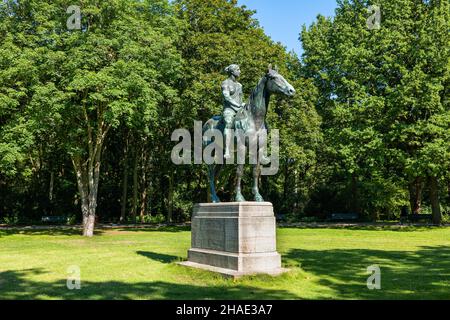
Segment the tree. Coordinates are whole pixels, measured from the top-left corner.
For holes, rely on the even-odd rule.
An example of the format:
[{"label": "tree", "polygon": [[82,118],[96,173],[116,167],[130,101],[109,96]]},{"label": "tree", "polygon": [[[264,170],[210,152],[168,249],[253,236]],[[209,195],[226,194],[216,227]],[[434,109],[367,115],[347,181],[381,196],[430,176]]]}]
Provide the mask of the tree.
[{"label": "tree", "polygon": [[[22,52],[29,53],[32,68],[37,69],[35,84],[27,90],[28,123],[35,123],[58,134],[64,149],[71,157],[77,180],[83,219],[83,235],[93,236],[102,156],[108,132],[127,119],[138,118],[149,125],[158,116],[156,112],[158,104],[169,102],[176,92],[173,85],[178,80],[180,57],[173,44],[177,37],[175,26],[159,29],[176,21],[172,18],[166,1],[134,1],[116,0],[106,3],[84,2],[82,10],[82,30],[66,30],[65,6],[63,1],[52,1],[36,3],[32,1],[8,1],[5,7],[8,24],[7,35],[12,43],[20,42]],[[153,27],[152,23],[158,23],[160,27]],[[157,14],[158,20],[151,20]],[[33,56],[31,52],[40,52]]]},{"label": "tree", "polygon": [[[257,83],[267,70],[267,65],[271,63],[278,66],[282,74],[298,89],[298,95],[294,100],[274,99],[269,110],[269,123],[272,129],[281,129],[282,166],[289,167],[286,178],[297,176],[292,182],[298,190],[302,181],[304,194],[295,196],[279,196],[286,170],[281,170],[278,176],[266,179],[265,195],[269,195],[279,211],[289,208],[301,198],[302,206],[305,207],[309,199],[307,190],[310,179],[299,180],[306,172],[310,173],[315,166],[315,153],[320,141],[320,119],[314,107],[314,101],[316,97],[316,90],[311,81],[305,81],[299,71],[300,62],[295,54],[286,52],[286,48],[270,39],[253,16],[254,12],[239,4],[234,0],[178,0],[174,2],[179,17],[185,23],[179,48],[185,62],[184,75],[181,85],[181,104],[174,114],[175,123],[179,127],[191,128],[195,120],[204,122],[214,115],[221,114],[223,106],[220,85],[226,76],[224,68],[233,63],[241,65],[242,75],[239,81],[243,84],[245,96],[248,97]],[[231,190],[232,179],[227,176],[224,180],[225,187],[220,192],[231,198],[227,190]],[[195,166],[190,172],[196,172],[198,176],[206,182],[206,175],[201,174],[204,168]],[[289,160],[298,159],[293,166]],[[206,184],[202,190],[206,194]],[[173,166],[167,170],[174,170]]]},{"label": "tree", "polygon": [[[319,86],[320,95],[318,108],[324,119],[324,131],[328,148],[327,156],[333,163],[334,171],[345,177],[345,182],[354,187],[349,189],[356,198],[351,198],[357,209],[375,213],[376,203],[393,204],[380,209],[392,210],[403,204],[405,187],[423,178],[431,182],[431,186],[437,186],[435,178],[444,174],[448,169],[448,107],[448,93],[444,85],[448,83],[449,53],[449,4],[445,1],[398,0],[390,1],[343,0],[338,2],[335,19],[320,18],[308,29],[304,26],[301,36],[305,50],[304,58],[306,74]],[[382,21],[380,30],[369,30],[366,25],[369,5],[378,5],[381,9]],[[435,223],[441,222],[437,212],[436,192],[431,193],[436,213]],[[416,202],[413,207],[418,207],[420,189],[410,196]],[[391,190],[383,200],[383,193],[373,192],[382,189]],[[363,194],[371,195],[364,199]]]}]

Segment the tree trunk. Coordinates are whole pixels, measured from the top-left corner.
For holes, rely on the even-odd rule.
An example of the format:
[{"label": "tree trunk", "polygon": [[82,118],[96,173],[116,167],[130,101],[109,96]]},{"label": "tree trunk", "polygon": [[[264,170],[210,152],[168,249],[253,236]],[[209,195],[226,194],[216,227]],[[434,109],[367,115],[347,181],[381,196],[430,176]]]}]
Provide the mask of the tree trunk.
[{"label": "tree trunk", "polygon": [[129,139],[127,135],[125,142],[124,153],[124,161],[123,159],[124,166],[123,170],[122,187],[121,207],[121,211],[120,222],[122,222],[125,220],[126,216],[127,193],[128,189],[128,149]]},{"label": "tree trunk", "polygon": [[295,168],[293,177],[294,181],[294,196],[293,211],[296,213],[298,213],[299,196],[298,177],[298,170],[296,169]]},{"label": "tree trunk", "polygon": [[[96,160],[94,165],[81,164],[80,159],[73,159],[73,162],[77,177],[77,183],[81,201],[81,205],[83,220],[83,236],[92,237],[94,234],[95,219],[96,215],[98,187],[100,167],[100,162]],[[95,159],[99,160],[99,156]]]},{"label": "tree trunk", "polygon": [[140,207],[140,222],[144,224],[144,219],[147,207],[147,187],[148,189],[146,176],[147,166],[147,153],[145,148],[145,144],[143,144],[141,158],[142,158],[141,169],[142,173],[141,174],[141,197],[140,202],[141,200]]},{"label": "tree trunk", "polygon": [[289,166],[290,165],[286,164],[284,170],[285,168],[284,173],[283,190],[283,201],[285,205],[289,205],[289,202],[287,198],[289,193],[288,190],[288,186],[289,180],[288,182],[289,172]]},{"label": "tree trunk", "polygon": [[89,196],[88,198],[89,192],[87,179],[87,169],[85,163],[83,166],[78,158],[72,159],[73,163],[76,174],[78,190],[80,195],[83,224],[83,236],[87,236],[86,230],[87,230],[89,211]]},{"label": "tree trunk", "polygon": [[50,179],[49,192],[49,201],[52,202],[53,200],[54,181],[54,172],[52,171],[50,175]]},{"label": "tree trunk", "polygon": [[447,187],[448,201],[449,206],[450,204],[450,179],[447,183]]},{"label": "tree trunk", "polygon": [[147,170],[149,173],[147,180],[148,178],[148,186],[147,205],[147,211],[149,214],[150,215],[152,214],[153,206],[152,200],[153,188],[153,174],[152,176],[153,170],[153,159],[151,155],[150,154],[148,161],[148,166]]},{"label": "tree trunk", "polygon": [[433,176],[429,178],[430,200],[432,208],[433,222],[434,224],[439,225],[442,223],[442,216],[440,208],[439,197],[439,183],[437,177]]},{"label": "tree trunk", "polygon": [[[352,177],[351,184],[351,188],[352,194],[351,196],[352,202],[350,206],[351,210],[355,213],[361,213],[361,209],[359,203],[359,195],[358,178],[356,174],[353,174]],[[372,212],[371,218],[375,220],[379,219],[378,218],[378,214],[376,212]]]},{"label": "tree trunk", "polygon": [[95,211],[93,214],[90,207],[90,213],[88,217],[87,217],[84,225],[83,236],[90,237],[92,237],[94,234],[95,220]]},{"label": "tree trunk", "polygon": [[169,177],[169,182],[168,199],[168,222],[171,223],[173,219],[173,171],[171,171],[171,173]]},{"label": "tree trunk", "polygon": [[138,148],[135,144],[134,160],[133,173],[133,190],[132,209],[132,213],[131,211],[132,219],[133,223],[136,223],[137,210],[138,204],[138,169],[139,159],[138,152]]},{"label": "tree trunk", "polygon": [[421,210],[422,201],[423,187],[423,180],[421,177],[417,177],[414,181],[409,184],[410,203],[411,209],[412,214],[420,214]]},{"label": "tree trunk", "polygon": [[97,200],[99,181],[100,175],[101,157],[103,150],[104,141],[110,128],[103,120],[104,110],[101,108],[97,109],[96,118],[97,128],[94,129],[91,124],[94,122],[89,117],[86,106],[84,104],[82,110],[83,110],[87,132],[86,141],[88,149],[88,156],[84,160],[80,154],[76,154],[72,155],[72,162],[76,173],[78,189],[80,194],[83,220],[83,236],[92,237],[94,234],[94,230],[96,218]]},{"label": "tree trunk", "polygon": [[53,171],[51,171],[50,176],[49,193],[49,204],[50,210],[49,210],[52,215],[53,213],[53,209],[54,191],[54,176],[55,176]]},{"label": "tree trunk", "polygon": [[145,215],[147,207],[146,202],[147,204],[147,186],[144,185],[142,189],[141,195],[140,214],[140,222],[143,223],[145,222]]}]

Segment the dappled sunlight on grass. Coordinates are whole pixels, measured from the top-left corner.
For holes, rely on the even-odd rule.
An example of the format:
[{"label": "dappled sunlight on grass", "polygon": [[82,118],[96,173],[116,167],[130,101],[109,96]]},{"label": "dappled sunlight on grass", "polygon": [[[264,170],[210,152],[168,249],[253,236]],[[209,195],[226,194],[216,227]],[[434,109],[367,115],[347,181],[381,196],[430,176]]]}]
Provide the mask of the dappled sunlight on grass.
[{"label": "dappled sunlight on grass", "polygon": [[[10,231],[0,239],[0,299],[244,299],[430,299],[450,299],[450,228],[420,228],[394,233],[390,226],[376,232],[370,228],[279,228],[277,234],[279,251],[282,255],[283,266],[289,268],[290,272],[278,277],[262,275],[246,277],[236,280],[224,278],[214,273],[188,268],[175,264],[186,259],[191,240],[189,228],[168,228],[132,230],[102,230],[97,238],[86,239],[77,234],[41,230],[37,232],[22,233]],[[366,283],[368,277],[367,266],[380,265],[382,290],[368,291]],[[70,291],[66,288],[67,268],[74,265],[80,267],[82,289]]]}]

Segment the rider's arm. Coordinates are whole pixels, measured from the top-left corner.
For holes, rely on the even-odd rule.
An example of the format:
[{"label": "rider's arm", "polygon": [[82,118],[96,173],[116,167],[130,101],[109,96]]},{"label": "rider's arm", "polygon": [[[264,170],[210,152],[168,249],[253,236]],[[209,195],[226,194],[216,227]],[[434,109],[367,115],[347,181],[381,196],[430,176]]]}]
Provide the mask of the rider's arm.
[{"label": "rider's arm", "polygon": [[222,89],[223,95],[226,101],[234,107],[237,108],[241,108],[241,105],[235,102],[232,98],[230,94],[230,89],[228,85],[224,84],[222,87]]}]

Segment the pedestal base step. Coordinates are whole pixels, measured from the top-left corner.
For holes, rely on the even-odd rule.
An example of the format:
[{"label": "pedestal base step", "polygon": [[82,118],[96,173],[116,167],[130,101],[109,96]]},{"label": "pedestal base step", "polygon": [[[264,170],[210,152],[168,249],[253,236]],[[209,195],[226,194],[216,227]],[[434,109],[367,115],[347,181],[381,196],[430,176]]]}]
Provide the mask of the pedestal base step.
[{"label": "pedestal base step", "polygon": [[258,272],[241,272],[223,268],[216,267],[187,261],[188,262],[183,262],[177,264],[187,267],[199,269],[216,273],[220,274],[223,276],[235,279],[247,276],[255,275],[264,274],[272,276],[277,276],[281,275],[290,271],[289,269],[279,268],[274,270]]},{"label": "pedestal base step", "polygon": [[244,271],[249,272],[264,272],[272,270],[277,270],[281,268],[281,257],[277,252],[257,253],[244,254],[242,253],[234,253],[212,250],[200,249],[194,248],[189,250],[188,255],[188,261],[195,263],[207,265],[220,268],[228,269],[240,272]]}]

